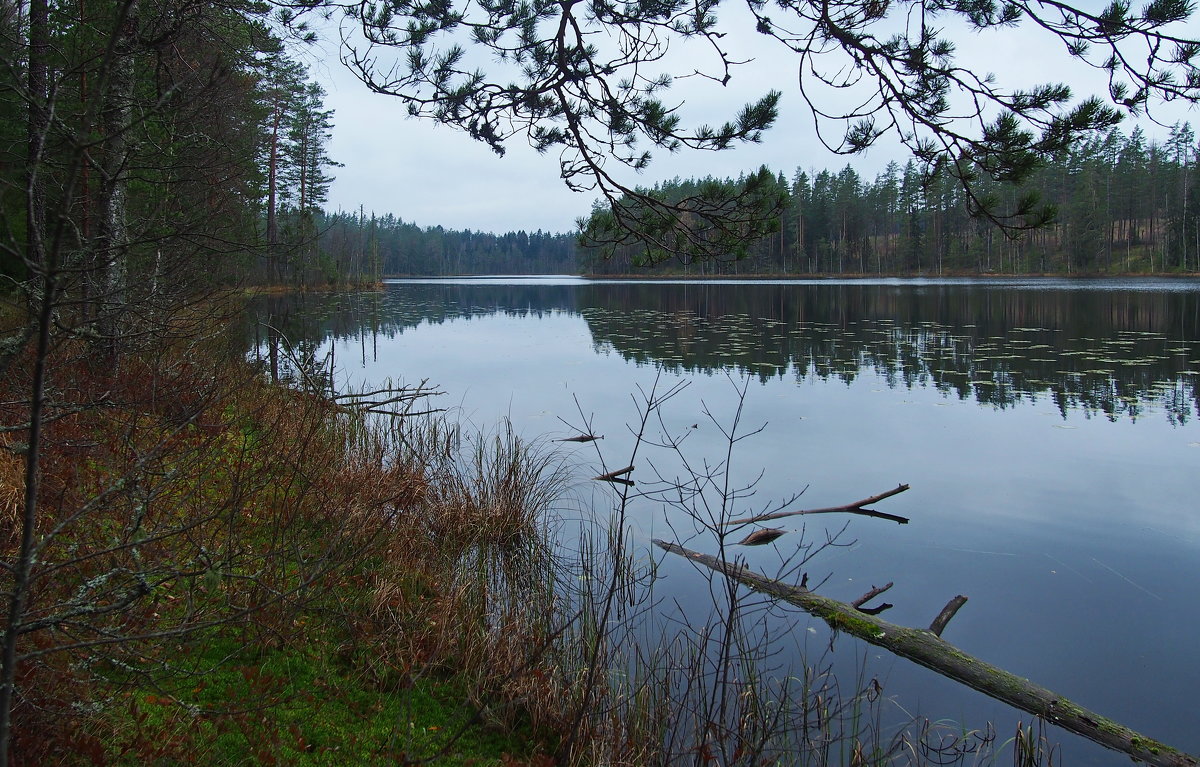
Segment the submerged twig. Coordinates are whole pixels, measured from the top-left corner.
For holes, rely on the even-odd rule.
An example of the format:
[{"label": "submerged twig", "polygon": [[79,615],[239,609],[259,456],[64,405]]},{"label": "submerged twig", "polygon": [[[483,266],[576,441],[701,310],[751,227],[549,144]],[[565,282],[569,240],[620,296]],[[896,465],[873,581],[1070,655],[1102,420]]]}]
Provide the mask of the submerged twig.
[{"label": "submerged twig", "polygon": [[862,613],[873,616],[881,613],[893,607],[893,604],[884,602],[877,606],[870,608],[862,607],[856,608]]},{"label": "submerged twig", "polygon": [[621,484],[634,485],[633,481],[621,477],[628,474],[634,470],[634,466],[630,465],[622,469],[609,472],[593,477],[594,480],[623,483]]},{"label": "submerged twig", "polygon": [[553,440],[557,442],[562,442],[585,443],[594,441],[598,439],[604,439],[603,435],[597,436],[591,433]]}]

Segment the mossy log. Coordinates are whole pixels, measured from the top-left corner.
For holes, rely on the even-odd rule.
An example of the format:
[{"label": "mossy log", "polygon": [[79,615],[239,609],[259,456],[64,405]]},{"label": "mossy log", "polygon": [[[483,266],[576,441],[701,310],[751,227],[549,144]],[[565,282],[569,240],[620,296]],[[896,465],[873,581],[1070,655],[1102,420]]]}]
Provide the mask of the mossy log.
[{"label": "mossy log", "polygon": [[[931,630],[900,626],[862,612],[850,605],[768,577],[740,565],[687,549],[674,543],[654,540],[659,547],[723,574],[755,590],[791,603],[822,619],[832,628],[881,647],[1012,706],[1042,718],[1046,721],[1143,762],[1164,767],[1196,767],[1200,762],[1194,757],[1146,737],[1120,724],[1096,714],[1045,688],[974,657],[943,640]],[[957,598],[951,602],[961,604],[965,599]]]}]

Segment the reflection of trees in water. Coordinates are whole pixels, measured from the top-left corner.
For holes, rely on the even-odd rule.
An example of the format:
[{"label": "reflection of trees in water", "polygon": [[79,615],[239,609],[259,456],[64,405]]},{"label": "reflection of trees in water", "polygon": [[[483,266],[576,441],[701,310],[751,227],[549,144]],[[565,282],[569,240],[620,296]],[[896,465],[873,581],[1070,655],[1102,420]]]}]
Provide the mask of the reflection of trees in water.
[{"label": "reflection of trees in water", "polygon": [[[511,285],[428,283],[397,286],[374,292],[334,294],[293,294],[260,296],[252,299],[247,315],[249,324],[269,323],[294,344],[302,340],[322,342],[332,339],[342,341],[375,335],[392,338],[423,323],[440,324],[453,320],[495,314],[538,317],[562,311],[575,311],[572,285]],[[247,329],[247,337],[256,338],[252,327]]]},{"label": "reflection of trees in water", "polygon": [[289,380],[312,376],[310,371],[300,371],[307,366],[329,375],[328,368],[339,361],[321,354],[332,339],[339,346],[341,355],[360,356],[363,362],[375,358],[379,338],[391,339],[422,324],[442,324],[449,321],[498,314],[538,317],[575,310],[571,285],[515,285],[432,283],[410,283],[373,292],[337,293],[296,293],[260,296],[250,299],[241,338],[249,339],[252,352],[273,379]]},{"label": "reflection of trees in water", "polygon": [[731,368],[766,379],[788,375],[850,381],[869,369],[893,387],[933,387],[948,394],[1005,409],[1046,395],[1064,412],[1072,407],[1104,415],[1138,417],[1148,406],[1162,407],[1173,421],[1183,422],[1200,409],[1196,370],[1200,372],[1200,297],[1195,292],[1021,289],[976,285],[589,285],[579,299],[595,342],[638,362],[657,361],[673,369],[708,371]]},{"label": "reflection of trees in water", "polygon": [[610,348],[631,361],[687,371],[738,370],[765,380],[785,376],[853,381],[865,370],[880,375],[893,387],[933,387],[947,394],[1003,408],[1046,396],[1062,411],[1077,408],[1111,417],[1136,417],[1149,407],[1163,408],[1173,421],[1183,422],[1200,409],[1200,293],[1160,291],[1020,289],[995,285],[739,284],[594,283],[581,285],[407,284],[370,294],[272,296],[255,299],[254,310],[292,343],[357,340],[366,357],[375,338],[392,337],[418,325],[495,314],[538,317],[562,312],[579,313],[587,320],[596,348]]}]

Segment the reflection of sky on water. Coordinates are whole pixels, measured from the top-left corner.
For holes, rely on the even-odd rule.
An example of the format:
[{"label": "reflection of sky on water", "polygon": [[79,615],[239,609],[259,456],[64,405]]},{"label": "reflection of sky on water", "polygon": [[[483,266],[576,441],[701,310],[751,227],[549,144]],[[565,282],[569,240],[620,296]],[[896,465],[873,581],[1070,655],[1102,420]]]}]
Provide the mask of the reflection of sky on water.
[{"label": "reflection of sky on water", "polygon": [[[855,546],[827,551],[812,566],[814,577],[830,576],[822,592],[851,600],[875,583],[896,582],[886,599],[897,606],[884,616],[900,624],[926,625],[946,601],[959,592],[971,597],[945,636],[966,650],[1191,752],[1200,752],[1200,738],[1189,703],[1200,683],[1194,648],[1200,617],[1191,574],[1200,558],[1200,516],[1195,501],[1200,485],[1200,434],[1193,403],[1195,379],[1180,378],[1191,388],[1181,407],[1189,419],[1163,418],[1161,401],[1140,402],[1138,417],[1067,408],[1047,393],[1025,392],[1020,407],[1004,407],[933,387],[933,379],[911,376],[901,384],[886,366],[857,368],[852,376],[776,374],[753,378],[743,407],[745,429],[766,425],[764,432],[736,446],[734,473],[745,483],[764,472],[755,496],[740,504],[739,516],[806,488],[801,507],[841,504],[908,482],[912,490],[883,502],[879,509],[912,518],[908,526],[855,518],[847,531]],[[507,415],[525,434],[562,437],[586,415],[611,468],[628,464],[637,391],[685,380],[690,384],[663,412],[668,432],[689,435],[684,444],[692,460],[723,458],[716,430],[703,411],[726,423],[738,405],[734,384],[699,351],[689,365],[656,361],[653,344],[638,344],[634,325],[614,326],[618,304],[597,306],[595,285],[591,299],[580,314],[567,300],[548,306],[473,296],[467,290],[440,303],[419,292],[414,297],[446,310],[429,320],[410,314],[400,330],[362,343],[350,333],[337,352],[341,374],[354,381],[428,379],[448,393],[438,401],[480,429]],[[879,657],[878,667],[906,708],[928,716],[1014,719],[970,691],[958,690],[905,663]],[[637,538],[676,537],[682,528],[659,507],[642,501],[631,517]],[[1119,350],[1141,344],[1127,327],[1104,336],[1065,339],[1056,352],[1092,343]],[[744,551],[751,565],[771,572],[796,536],[786,536],[771,546]],[[672,563],[664,586],[686,596],[704,592],[690,568]],[[650,459],[668,476],[679,469],[676,460],[660,452],[638,456],[635,478],[646,481]],[[865,359],[852,337],[830,334],[831,360]],[[811,517],[780,522],[791,531],[807,524],[810,538],[844,520]],[[562,445],[582,464],[581,479],[595,468],[595,445]],[[1076,763],[1118,762],[1071,740],[1066,745]],[[848,320],[890,343],[913,328],[887,335],[885,319]],[[721,342],[755,331],[751,319],[714,315],[737,330],[715,338]],[[1187,336],[1169,342],[1195,359],[1198,338]],[[1133,378],[1139,393],[1159,391],[1163,382]],[[404,306],[406,286],[399,286],[384,305]],[[738,349],[717,348],[710,357],[739,358]],[[971,336],[971,327],[946,327],[946,336]],[[638,321],[649,324],[662,313],[644,308]],[[1196,284],[1170,281],[1168,291]]]}]

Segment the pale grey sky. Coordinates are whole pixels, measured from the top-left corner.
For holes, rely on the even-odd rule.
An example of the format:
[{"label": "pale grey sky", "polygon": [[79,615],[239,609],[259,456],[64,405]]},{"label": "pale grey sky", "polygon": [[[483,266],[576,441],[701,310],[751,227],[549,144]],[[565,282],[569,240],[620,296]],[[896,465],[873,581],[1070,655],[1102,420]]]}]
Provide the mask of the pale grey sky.
[{"label": "pale grey sky", "polygon": [[[326,107],[336,110],[330,156],[343,164],[330,191],[329,208],[392,214],[419,225],[501,232],[520,229],[565,232],[573,230],[575,219],[588,213],[595,195],[570,192],[559,178],[557,154],[537,155],[521,138],[510,141],[505,157],[495,156],[487,146],[454,129],[407,117],[403,105],[395,98],[371,93],[337,61],[330,43],[312,73],[327,90]],[[648,185],[677,176],[734,176],[764,164],[789,176],[798,167],[839,169],[848,163],[870,179],[892,159],[903,162],[908,158],[895,141],[883,140],[866,155],[847,157],[831,154],[817,141],[810,117],[796,89],[797,59],[778,45],[770,46],[751,29],[725,38],[735,56],[753,60],[736,70],[728,87],[693,78],[670,90],[664,100],[669,104],[682,102],[685,124],[718,123],[730,118],[744,104],[775,88],[784,92],[779,121],[760,143],[722,152],[657,153],[649,169],[640,175],[626,174],[627,183]],[[1052,80],[1069,82],[1078,95],[1103,92],[1104,83],[1093,70],[1071,60],[1046,36],[1008,30],[988,33],[955,32],[960,59],[978,72],[996,72],[1002,84],[1015,88]],[[1196,109],[1172,104],[1158,111],[1160,121],[1199,120]],[[673,50],[675,66],[703,66],[687,59],[693,52]],[[1166,130],[1147,123],[1146,130],[1152,137],[1165,138]],[[1133,127],[1128,119],[1121,128],[1127,132]],[[1200,36],[1194,23],[1189,36]],[[738,23],[736,12],[727,20]]]}]

